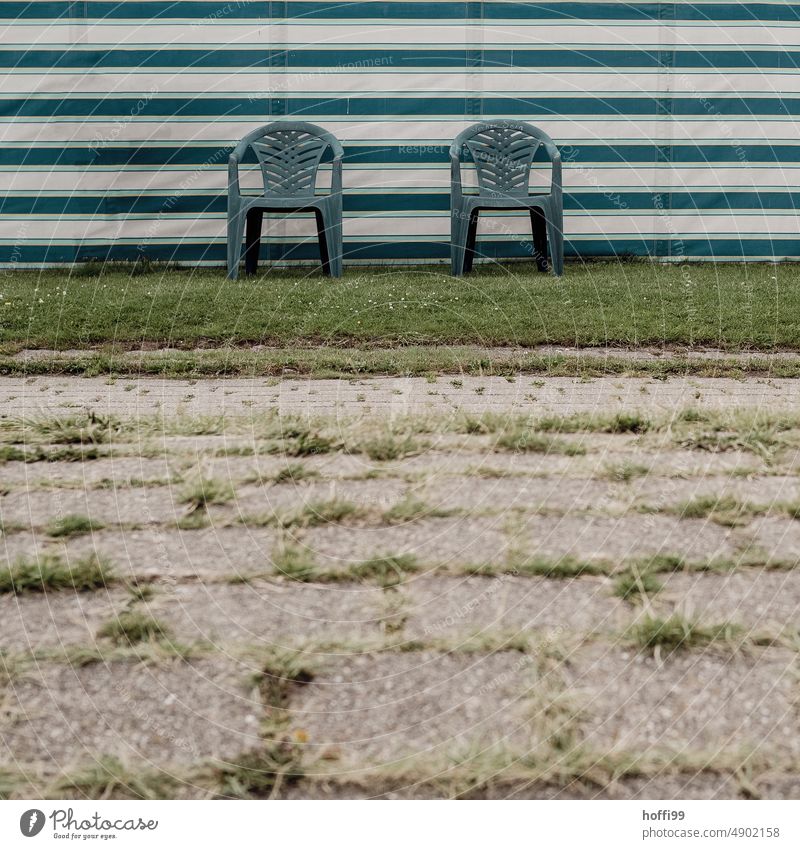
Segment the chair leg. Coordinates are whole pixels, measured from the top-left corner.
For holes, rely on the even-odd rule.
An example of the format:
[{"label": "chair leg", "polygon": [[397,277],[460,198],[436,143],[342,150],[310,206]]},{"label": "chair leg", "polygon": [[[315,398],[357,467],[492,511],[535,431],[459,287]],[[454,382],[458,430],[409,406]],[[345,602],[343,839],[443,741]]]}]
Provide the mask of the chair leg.
[{"label": "chair leg", "polygon": [[[531,208],[530,214],[532,229],[532,241],[536,265],[538,272],[545,272],[549,270],[548,259],[548,250],[546,224],[546,220],[542,211],[536,208]],[[552,249],[550,254],[553,255]]]},{"label": "chair leg", "polygon": [[556,258],[554,264],[554,272],[556,276],[561,277],[564,273],[564,242],[563,225],[556,224],[556,235],[557,249],[554,253]]},{"label": "chair leg", "polygon": [[239,267],[242,250],[242,241],[244,233],[244,217],[240,212],[236,212],[228,217],[227,240],[227,255],[228,279],[234,280],[238,279]]},{"label": "chair leg", "polygon": [[263,210],[259,209],[252,209],[247,212],[246,223],[245,252],[245,271],[246,275],[256,275],[260,250],[261,234],[263,218]]},{"label": "chair leg", "polygon": [[[325,245],[327,252],[329,273],[332,278],[341,278],[343,271],[343,247],[342,224],[342,210],[341,199],[332,199],[327,205],[322,207],[322,220],[324,225]],[[318,214],[318,233],[320,228],[320,218]],[[322,253],[322,241],[320,249]]]},{"label": "chair leg", "polygon": [[464,261],[466,229],[464,225],[463,212],[462,208],[455,208],[451,210],[451,275],[455,277],[462,277],[464,269]]},{"label": "chair leg", "polygon": [[475,252],[479,212],[477,209],[473,209],[470,215],[467,230],[465,251],[464,260],[464,273],[466,274],[472,271]]},{"label": "chair leg", "polygon": [[563,251],[563,237],[562,226],[559,222],[552,220],[554,216],[548,214],[547,221],[547,234],[550,247],[551,263],[551,269],[553,274],[558,277],[563,275],[564,260]]},{"label": "chair leg", "polygon": [[341,208],[336,208],[332,214],[333,220],[330,229],[329,249],[330,255],[331,273],[333,278],[340,278],[343,273],[343,231],[342,212]]},{"label": "chair leg", "polygon": [[323,272],[327,276],[331,276],[331,267],[329,250],[328,246],[329,242],[329,218],[322,209],[314,209],[317,228],[319,247]]}]

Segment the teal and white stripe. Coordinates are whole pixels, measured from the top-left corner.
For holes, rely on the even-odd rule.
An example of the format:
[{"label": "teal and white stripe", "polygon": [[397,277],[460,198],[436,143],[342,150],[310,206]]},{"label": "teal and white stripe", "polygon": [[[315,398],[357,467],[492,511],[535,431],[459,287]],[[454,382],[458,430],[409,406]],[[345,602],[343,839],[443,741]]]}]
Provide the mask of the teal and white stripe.
[{"label": "teal and white stripe", "polygon": [[[226,163],[229,146],[260,123],[301,118],[325,125],[345,143],[345,248],[351,262],[441,260],[448,255],[449,142],[461,129],[482,118],[514,116],[547,129],[564,150],[566,252],[581,255],[648,254],[671,259],[800,258],[800,5],[783,2],[428,2],[166,2],[29,2],[0,2],[0,263],[7,265],[59,264],[98,258],[132,259],[143,253],[154,259],[213,264],[224,260]],[[270,257],[291,262],[315,258],[313,221],[270,221]],[[483,221],[481,248],[486,255],[525,255],[525,217],[499,215]],[[259,177],[252,169],[243,182],[256,189]]]}]

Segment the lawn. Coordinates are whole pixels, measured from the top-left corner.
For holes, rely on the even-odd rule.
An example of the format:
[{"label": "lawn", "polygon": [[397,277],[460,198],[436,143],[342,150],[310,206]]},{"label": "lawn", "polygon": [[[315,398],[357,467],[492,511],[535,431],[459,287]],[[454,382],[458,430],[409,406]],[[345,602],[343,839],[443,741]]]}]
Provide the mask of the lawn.
[{"label": "lawn", "polygon": [[0,352],[9,355],[26,348],[67,349],[114,346],[119,349],[271,346],[286,347],[335,346],[368,347],[468,345],[489,346],[713,346],[728,350],[797,349],[800,345],[800,271],[799,265],[729,264],[668,265],[645,262],[570,264],[562,280],[533,272],[528,265],[495,266],[460,280],[452,279],[443,266],[424,268],[360,268],[349,270],[339,282],[323,278],[316,269],[280,271],[229,283],[220,269],[154,270],[139,275],[121,268],[8,272],[0,278]]}]

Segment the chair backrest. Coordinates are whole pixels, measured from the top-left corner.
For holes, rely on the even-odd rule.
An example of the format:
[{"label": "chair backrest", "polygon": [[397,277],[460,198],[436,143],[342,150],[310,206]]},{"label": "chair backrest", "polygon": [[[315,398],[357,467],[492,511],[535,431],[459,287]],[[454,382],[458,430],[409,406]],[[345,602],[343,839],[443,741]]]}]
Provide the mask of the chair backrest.
[{"label": "chair backrest", "polygon": [[560,158],[556,145],[545,132],[525,122],[500,121],[475,124],[458,135],[451,148],[451,155],[461,161],[463,147],[467,148],[476,167],[480,193],[496,196],[528,195],[531,166],[540,146],[544,146],[552,163]]},{"label": "chair backrest", "polygon": [[332,147],[334,159],[343,157],[343,149],[335,136],[318,126],[302,122],[274,122],[249,133],[237,146],[235,152],[241,161],[248,147],[253,149],[262,171],[265,194],[286,197],[306,197],[314,195],[319,165],[327,148]]}]

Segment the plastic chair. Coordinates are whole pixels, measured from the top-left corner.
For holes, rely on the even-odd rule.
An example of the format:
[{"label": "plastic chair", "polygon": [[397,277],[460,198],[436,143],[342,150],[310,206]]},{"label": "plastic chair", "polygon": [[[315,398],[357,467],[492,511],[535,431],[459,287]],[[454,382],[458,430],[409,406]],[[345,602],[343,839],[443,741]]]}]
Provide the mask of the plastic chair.
[{"label": "plastic chair", "polygon": [[[315,125],[301,122],[274,122],[254,130],[240,141],[229,158],[227,254],[228,279],[237,280],[242,251],[242,242],[246,224],[245,274],[254,274],[257,270],[263,214],[267,212],[315,212],[323,272],[335,278],[342,275],[342,146],[332,134]],[[248,148],[252,148],[260,165],[264,183],[264,193],[258,196],[242,195],[239,186],[238,168]],[[333,157],[331,189],[329,195],[319,196],[315,194],[316,180],[322,157],[328,147],[332,149]]]},{"label": "plastic chair", "polygon": [[[528,210],[531,218],[534,255],[539,272],[548,270],[548,248],[549,244],[552,270],[557,277],[562,275],[564,266],[561,158],[555,143],[541,130],[526,122],[504,121],[474,124],[458,135],[450,148],[451,170],[451,274],[457,277],[472,271],[479,213],[484,210]],[[529,179],[534,156],[542,144],[552,164],[551,188],[548,194],[530,194]],[[464,194],[461,179],[462,154],[466,146],[476,167],[479,187],[477,194]]]}]

